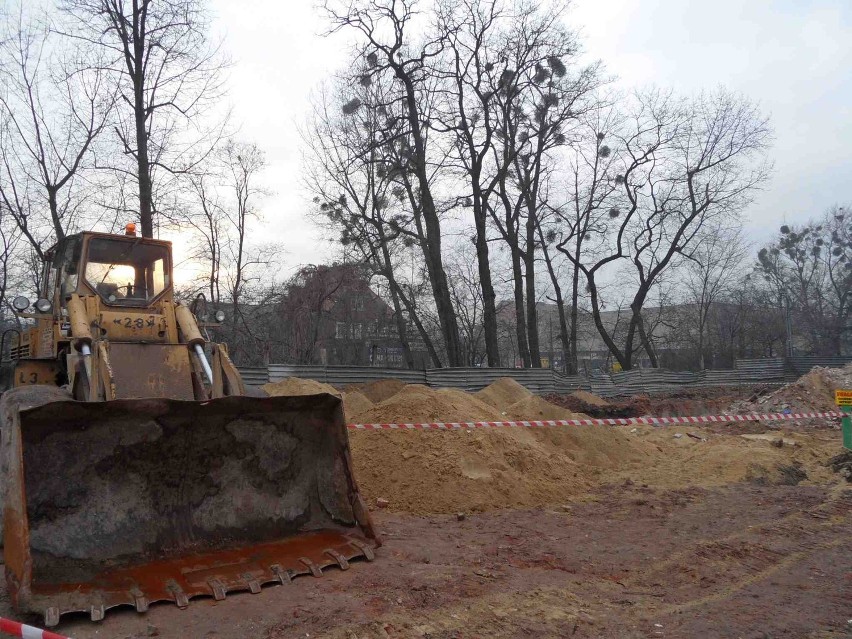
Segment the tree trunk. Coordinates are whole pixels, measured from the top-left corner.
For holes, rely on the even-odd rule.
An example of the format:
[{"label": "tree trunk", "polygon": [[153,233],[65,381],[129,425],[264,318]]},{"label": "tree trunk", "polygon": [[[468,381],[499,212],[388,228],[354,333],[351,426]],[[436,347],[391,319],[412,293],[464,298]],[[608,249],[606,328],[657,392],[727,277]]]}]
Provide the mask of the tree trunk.
[{"label": "tree trunk", "polygon": [[405,294],[394,278],[388,282],[396,289],[399,297],[409,314],[410,319],[414,323],[417,330],[426,347],[434,366],[440,369],[443,365],[431,339],[431,338],[422,323],[411,300]]},{"label": "tree trunk", "polygon": [[523,276],[521,266],[521,259],[515,243],[511,248],[513,279],[514,302],[516,318],[515,328],[519,354],[524,368],[530,368],[530,355],[527,342],[526,327],[526,313],[524,303],[524,288]]},{"label": "tree trunk", "polygon": [[535,225],[533,215],[531,212],[527,221],[527,244],[524,256],[525,260],[526,303],[527,313],[527,330],[531,364],[532,368],[541,368],[541,362],[540,343],[538,331],[538,323],[535,281],[535,256],[534,252],[535,244]]},{"label": "tree trunk", "polygon": [[143,63],[145,52],[145,44],[144,37],[140,34],[139,13],[134,5],[133,45],[134,50],[131,73],[134,97],[134,116],[136,140],[138,183],[140,211],[140,221],[142,237],[153,238],[153,219],[152,186],[148,153],[148,142],[147,121],[144,97],[144,70]]},{"label": "tree trunk", "polygon": [[[395,321],[403,353],[403,358],[408,369],[414,369],[414,361],[407,335],[407,325],[401,307],[398,289],[393,272],[387,272],[387,278],[389,285],[394,312]],[[392,264],[387,243],[383,241],[381,245],[383,257],[386,269],[390,269]]]},{"label": "tree trunk", "polygon": [[641,310],[640,314],[636,315],[636,325],[640,339],[640,340],[645,351],[648,355],[652,368],[659,368],[659,363],[658,358],[649,337],[646,332],[644,326],[644,321],[641,316]]},{"label": "tree trunk", "polygon": [[624,371],[631,370],[633,364],[631,351],[629,349],[632,345],[632,334],[628,335],[628,348],[623,353],[618,347],[604,326],[601,318],[597,287],[593,278],[589,278],[589,290],[591,302],[593,320],[600,335],[610,352],[616,359]]},{"label": "tree trunk", "polygon": [[54,228],[54,232],[56,236],[56,241],[58,242],[64,239],[65,233],[61,223],[58,210],[57,193],[55,188],[48,187],[48,200],[52,222]]},{"label": "tree trunk", "polygon": [[[542,247],[542,251],[555,296],[555,302],[558,310],[559,328],[559,337],[562,347],[562,368],[563,372],[569,372],[570,346],[567,321],[561,287],[550,255],[548,246],[545,240],[544,233],[539,225],[538,231],[539,237]],[[576,363],[575,368],[569,374],[576,374]]]},{"label": "tree trunk", "polygon": [[[486,354],[489,367],[500,367],[500,362],[496,310],[496,297],[491,276],[486,231],[486,215],[479,189],[474,188],[474,214],[476,229],[476,247],[478,270],[483,298],[483,319]],[[473,185],[479,184],[479,176],[472,176]]]},{"label": "tree trunk", "polygon": [[[579,290],[580,270],[574,262],[573,267],[571,303],[571,316],[569,346],[570,350],[570,358],[568,369],[570,374],[577,374],[579,370],[578,353],[578,312]],[[576,258],[579,262],[579,250],[580,242],[578,238],[577,245],[577,254]]]},{"label": "tree trunk", "polygon": [[447,352],[448,362],[451,367],[463,367],[463,356],[460,340],[457,318],[453,306],[447,278],[442,259],[441,244],[441,226],[429,183],[426,152],[422,135],[416,93],[413,81],[404,68],[391,57],[389,61],[397,77],[404,84],[408,122],[414,144],[414,155],[412,162],[420,192],[420,208],[425,223],[426,239],[425,256],[437,312]]},{"label": "tree trunk", "polygon": [[[551,272],[552,279],[559,320],[559,337],[562,349],[563,372],[570,374],[577,374],[576,365],[576,355],[573,356],[573,368],[569,368],[569,363],[572,358],[570,347],[568,324],[561,290],[554,272]],[[550,264],[548,259],[548,265],[550,269]]]}]

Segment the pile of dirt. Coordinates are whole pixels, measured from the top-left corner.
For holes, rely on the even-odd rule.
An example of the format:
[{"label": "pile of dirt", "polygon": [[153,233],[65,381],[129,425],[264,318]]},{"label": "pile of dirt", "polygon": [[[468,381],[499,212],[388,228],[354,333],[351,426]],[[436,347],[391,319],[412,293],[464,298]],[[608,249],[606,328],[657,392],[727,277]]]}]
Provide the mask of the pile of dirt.
[{"label": "pile of dirt", "polygon": [[351,417],[361,423],[457,422],[462,421],[493,421],[502,419],[500,411],[480,400],[477,396],[453,389],[442,389],[436,390],[423,385],[404,385],[400,391]]},{"label": "pile of dirt", "polygon": [[348,422],[352,422],[354,417],[368,410],[373,407],[373,403],[365,396],[360,392],[356,390],[350,390],[343,393],[342,397],[344,406],[344,412]]},{"label": "pile of dirt", "polygon": [[847,482],[852,483],[852,450],[848,450],[844,449],[843,451],[829,460],[828,464],[831,469],[845,479]]},{"label": "pile of dirt", "polygon": [[[824,431],[787,433],[774,431],[767,439],[745,438],[739,435],[714,433],[711,429],[687,427],[656,428],[652,427],[631,428],[635,436],[647,444],[655,446],[660,454],[653,465],[637,468],[625,468],[612,476],[647,484],[656,488],[671,489],[693,486],[707,487],[720,486],[743,482],[759,484],[789,484],[790,466],[801,469],[807,477],[807,483],[832,483],[836,478],[826,465],[838,447],[836,434]],[[779,438],[786,443],[780,447],[776,444]]]},{"label": "pile of dirt", "polygon": [[852,363],[842,368],[833,368],[815,367],[797,380],[763,396],[735,403],[731,407],[731,411],[760,412],[806,411],[825,412],[836,410],[834,390],[852,387]]},{"label": "pile of dirt", "polygon": [[[586,416],[550,403],[509,378],[502,378],[477,393],[469,393],[456,389],[435,389],[422,385],[406,385],[387,399],[356,410],[354,403],[351,411],[347,408],[347,418],[362,423],[460,422],[476,421],[539,420],[570,419]],[[345,404],[349,394],[358,391],[349,391],[344,397]]]},{"label": "pile of dirt", "polygon": [[377,381],[365,384],[351,384],[345,388],[345,392],[358,391],[372,403],[378,403],[390,398],[403,389],[407,385],[403,382],[395,379],[383,379]]},{"label": "pile of dirt", "polygon": [[350,437],[356,479],[368,503],[375,503],[377,498],[387,498],[391,509],[423,514],[431,513],[472,512],[503,508],[525,508],[559,503],[588,491],[593,482],[593,474],[602,467],[615,468],[653,463],[652,450],[615,431],[604,432],[591,427],[572,430],[507,428],[457,431],[353,431]]},{"label": "pile of dirt", "polygon": [[261,387],[269,396],[292,396],[328,393],[339,397],[341,393],[331,386],[314,380],[294,377],[290,377],[279,381],[265,384]]},{"label": "pile of dirt", "polygon": [[610,403],[604,399],[588,391],[583,390],[579,390],[571,393],[571,396],[576,398],[586,404],[599,407],[607,407]]},{"label": "pile of dirt", "polygon": [[[509,427],[483,430],[443,432],[429,431],[410,431],[352,432],[351,437],[356,476],[368,501],[383,497],[389,500],[392,509],[421,513],[485,510],[506,507],[529,507],[558,502],[585,492],[602,471],[649,463],[656,450],[639,443],[627,433],[594,427],[529,429]],[[567,419],[584,416],[549,403],[510,379],[501,379],[475,395],[452,389],[434,390],[424,386],[410,385],[392,397],[357,415],[358,422],[435,422]]]},{"label": "pile of dirt", "polygon": [[[559,502],[588,490],[592,478],[600,469],[647,463],[654,450],[634,441],[628,434],[593,427],[566,429],[503,427],[469,431],[353,431],[350,435],[356,477],[365,496],[372,504],[379,496],[389,500],[391,509],[420,513],[476,511],[510,507],[530,507]],[[463,421],[503,421],[509,419],[566,419],[579,416],[543,400],[512,380],[503,379],[475,394],[453,389],[436,390],[420,385],[408,385],[391,397],[354,416],[361,423],[458,422]]]},{"label": "pile of dirt", "polygon": [[[527,508],[561,504],[581,498],[594,486],[632,482],[662,488],[724,485],[737,482],[774,483],[837,481],[827,462],[838,450],[837,433],[822,431],[794,434],[795,445],[776,447],[777,434],[766,441],[759,438],[746,439],[722,430],[636,427],[565,427],[539,428],[507,427],[468,430],[350,431],[350,439],[356,478],[369,504],[387,498],[391,510],[425,514],[481,511],[502,508]],[[359,387],[350,387],[342,394],[347,421],[361,423],[399,423],[569,419],[583,416],[570,405],[545,401],[513,380],[504,378],[476,393],[404,384],[395,380],[384,380]],[[263,387],[270,395],[291,395],[336,392],[332,387],[315,381],[291,378]],[[844,385],[818,370],[783,392],[825,398],[833,384]],[[603,403],[586,401],[595,398],[563,396],[599,412],[630,406],[634,411],[643,405],[642,397]],[[370,397],[384,398],[373,403]]]},{"label": "pile of dirt", "polygon": [[503,411],[515,404],[533,396],[529,390],[511,378],[504,377],[497,380],[475,394],[479,399],[501,411]]},{"label": "pile of dirt", "polygon": [[509,406],[505,412],[504,419],[527,420],[556,420],[582,418],[587,415],[574,412],[549,402],[541,397],[532,395]]}]

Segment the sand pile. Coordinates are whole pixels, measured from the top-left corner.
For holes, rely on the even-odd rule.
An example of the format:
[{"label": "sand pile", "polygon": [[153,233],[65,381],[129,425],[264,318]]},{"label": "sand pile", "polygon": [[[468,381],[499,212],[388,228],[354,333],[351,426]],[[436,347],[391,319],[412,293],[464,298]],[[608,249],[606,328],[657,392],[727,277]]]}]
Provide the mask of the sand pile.
[{"label": "sand pile", "polygon": [[342,394],[345,415],[348,422],[353,422],[355,417],[373,407],[373,403],[365,396],[360,392],[356,390],[349,390]]},{"label": "sand pile", "polygon": [[651,463],[653,450],[614,431],[607,433],[589,428],[572,433],[514,428],[462,431],[389,431],[373,432],[355,431],[350,434],[356,477],[363,494],[372,505],[379,496],[389,499],[391,509],[419,513],[445,513],[513,507],[530,507],[558,503],[587,491],[602,467],[613,469],[628,465]]},{"label": "sand pile", "polygon": [[[790,484],[790,471],[795,468],[804,473],[803,483],[827,483],[835,481],[827,462],[839,448],[837,435],[829,431],[783,433],[783,439],[777,430],[764,439],[748,438],[735,434],[727,435],[700,428],[663,428],[639,427],[633,435],[647,444],[655,446],[660,453],[653,465],[624,469],[609,476],[608,481],[627,479],[657,488],[669,489],[693,486],[710,487],[742,482],[762,484]],[[704,441],[693,439],[687,433],[701,437]],[[785,442],[780,448],[777,444],[779,438]]]},{"label": "sand pile", "polygon": [[404,382],[393,379],[385,379],[365,384],[353,384],[346,387],[345,391],[357,391],[364,395],[371,403],[378,403],[390,398],[401,390],[407,385]]},{"label": "sand pile", "polygon": [[[506,507],[530,507],[559,502],[586,491],[603,470],[650,463],[657,450],[619,431],[594,427],[555,429],[531,429],[508,427],[467,431],[352,431],[350,437],[357,481],[369,504],[379,497],[389,499],[391,509],[420,513],[475,511]],[[421,385],[408,385],[391,397],[350,418],[362,423],[418,422],[503,421],[510,419],[566,419],[577,415],[546,402],[512,380],[500,380],[475,395],[452,389],[435,390]]]},{"label": "sand pile", "polygon": [[287,396],[306,395],[324,393],[340,396],[342,394],[331,386],[314,380],[290,377],[280,381],[268,383],[261,387],[269,396]]},{"label": "sand pile", "polygon": [[505,377],[497,380],[485,388],[475,393],[476,397],[488,404],[498,409],[503,410],[516,403],[533,396],[531,392],[523,386],[511,378]]},{"label": "sand pile", "polygon": [[438,422],[477,421],[490,421],[503,419],[500,412],[479,399],[474,395],[453,389],[445,389],[435,390],[423,385],[405,385],[401,390],[392,396],[353,416],[360,423]]},{"label": "sand pile", "polygon": [[[633,482],[660,488],[722,485],[739,482],[786,483],[806,477],[805,483],[837,481],[827,462],[839,449],[838,435],[832,431],[797,432],[790,435],[797,445],[778,447],[759,438],[748,439],[714,429],[591,426],[543,428],[508,427],[458,431],[350,431],[350,438],[356,478],[370,505],[379,497],[387,499],[392,510],[420,513],[443,513],[557,505],[582,496],[597,485]],[[579,416],[567,407],[551,404],[510,379],[501,379],[476,394],[385,380],[342,392],[347,421],[362,423],[438,422],[567,419]],[[818,369],[773,395],[778,402],[800,397],[823,410],[834,388],[844,385],[848,371]],[[291,378],[264,386],[270,395],[337,393],[332,387],[312,380]],[[373,404],[369,396],[385,398]],[[584,397],[583,405],[593,405]]]},{"label": "sand pile", "polygon": [[576,413],[551,403],[538,396],[532,395],[509,406],[504,412],[504,419],[531,420],[553,420],[581,418],[586,416],[580,413]]}]

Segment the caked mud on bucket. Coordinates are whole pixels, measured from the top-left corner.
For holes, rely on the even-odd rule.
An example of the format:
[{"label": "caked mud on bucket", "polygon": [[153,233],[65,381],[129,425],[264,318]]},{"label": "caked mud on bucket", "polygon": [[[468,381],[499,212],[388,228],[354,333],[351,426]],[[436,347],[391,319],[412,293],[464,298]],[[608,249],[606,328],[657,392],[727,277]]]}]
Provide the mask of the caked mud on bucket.
[{"label": "caked mud on bucket", "polygon": [[219,597],[232,590],[255,590],[266,581],[281,581],[331,565],[348,566],[348,559],[369,555],[378,542],[352,476],[347,435],[339,399],[329,395],[263,398],[230,397],[203,402],[152,399],[89,403],[56,400],[54,389],[44,404],[30,408],[33,398],[3,398],[2,464],[5,500],[5,553],[13,603],[21,610],[43,613],[50,622],[61,613],[82,609],[97,618],[110,606],[129,604],[143,610],[150,601],[172,600],[181,605],[195,595]]}]

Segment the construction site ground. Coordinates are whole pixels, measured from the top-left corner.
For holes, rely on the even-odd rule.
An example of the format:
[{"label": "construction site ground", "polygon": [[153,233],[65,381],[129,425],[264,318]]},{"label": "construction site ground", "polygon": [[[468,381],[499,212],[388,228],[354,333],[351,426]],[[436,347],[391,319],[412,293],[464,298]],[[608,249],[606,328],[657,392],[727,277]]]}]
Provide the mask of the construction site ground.
[{"label": "construction site ground", "polygon": [[[82,617],[64,619],[58,630],[77,639],[162,637],[166,638],[297,637],[367,638],[582,637],[666,637],[819,638],[852,637],[852,458],[842,457],[837,419],[799,422],[698,425],[484,429],[471,432],[351,432],[356,477],[384,541],[373,562],[354,561],[349,570],[327,569],[323,578],[301,577],[286,586],[268,586],[259,594],[234,594],[221,601],[197,598],[183,611],[170,604],[156,604],[143,616],[130,609],[108,611],[105,621],[95,624]],[[555,419],[602,411],[628,410],[618,403],[585,394],[545,401],[507,379],[475,394],[388,382],[341,390],[348,420],[357,422]],[[698,397],[632,398],[625,403],[656,407],[667,415],[788,410],[829,410],[832,389],[852,382],[852,367],[842,371],[818,371],[784,388],[705,393]],[[291,380],[265,388],[271,394],[340,392],[306,380]],[[14,616],[4,595],[0,615]]]}]

